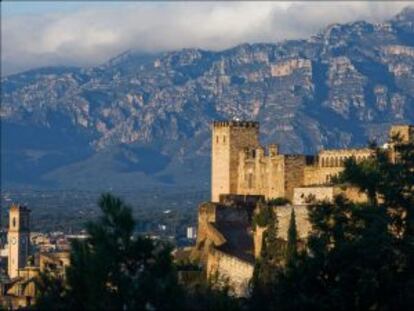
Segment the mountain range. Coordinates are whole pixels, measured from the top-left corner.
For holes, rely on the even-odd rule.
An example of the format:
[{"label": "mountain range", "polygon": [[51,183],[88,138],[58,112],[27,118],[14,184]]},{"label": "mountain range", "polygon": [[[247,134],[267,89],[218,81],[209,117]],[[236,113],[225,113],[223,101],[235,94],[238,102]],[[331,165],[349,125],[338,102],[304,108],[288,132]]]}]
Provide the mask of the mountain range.
[{"label": "mountain range", "polygon": [[384,142],[390,124],[401,123],[414,123],[414,8],[406,8],[400,14],[385,22],[374,24],[363,21],[331,25],[307,40],[290,40],[273,43],[242,44],[223,51],[209,51],[198,49],[187,49],[156,54],[145,54],[133,51],[127,51],[98,66],[85,68],[69,67],[55,67],[41,68],[3,77],[1,81],[1,124],[2,128],[1,167],[2,189],[26,187],[50,189],[140,190],[160,188],[208,189],[210,174],[210,124],[212,120],[239,119],[260,121],[263,143],[280,143],[282,152],[297,153],[313,153],[323,148],[339,148],[363,146],[371,139]]}]

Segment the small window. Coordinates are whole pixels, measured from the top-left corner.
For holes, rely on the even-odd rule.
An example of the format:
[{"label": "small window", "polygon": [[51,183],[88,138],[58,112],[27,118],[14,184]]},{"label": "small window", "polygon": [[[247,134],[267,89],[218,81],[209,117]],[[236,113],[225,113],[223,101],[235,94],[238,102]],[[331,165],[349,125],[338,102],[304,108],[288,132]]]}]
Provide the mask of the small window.
[{"label": "small window", "polygon": [[216,143],[219,143],[219,136],[216,136]]},{"label": "small window", "polygon": [[226,136],[223,136],[223,143],[226,143]]},{"label": "small window", "polygon": [[13,217],[12,222],[12,226],[15,227],[16,227],[16,219],[17,218]]}]

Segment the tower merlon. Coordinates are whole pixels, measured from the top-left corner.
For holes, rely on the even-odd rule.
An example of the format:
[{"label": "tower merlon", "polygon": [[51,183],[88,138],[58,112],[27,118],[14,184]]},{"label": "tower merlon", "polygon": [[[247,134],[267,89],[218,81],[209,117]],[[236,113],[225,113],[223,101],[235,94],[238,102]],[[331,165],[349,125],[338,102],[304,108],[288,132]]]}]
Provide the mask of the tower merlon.
[{"label": "tower merlon", "polygon": [[213,121],[213,127],[235,127],[254,128],[259,128],[259,122],[255,121],[237,121],[231,120],[233,121]]}]

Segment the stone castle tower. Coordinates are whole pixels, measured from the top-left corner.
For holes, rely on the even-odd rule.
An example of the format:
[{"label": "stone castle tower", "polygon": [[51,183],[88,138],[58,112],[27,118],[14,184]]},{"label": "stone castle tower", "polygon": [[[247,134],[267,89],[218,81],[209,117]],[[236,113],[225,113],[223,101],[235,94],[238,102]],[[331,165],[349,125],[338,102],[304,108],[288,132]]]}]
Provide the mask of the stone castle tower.
[{"label": "stone castle tower", "polygon": [[245,148],[255,148],[259,146],[259,123],[250,121],[213,121],[212,138],[212,174],[211,178],[212,190],[211,202],[218,202],[220,194],[226,194],[237,193],[239,157],[239,152]]},{"label": "stone castle tower", "polygon": [[9,214],[8,246],[8,276],[12,279],[19,275],[19,269],[26,267],[26,262],[29,255],[30,243],[30,225],[29,221],[30,215],[30,211],[27,207],[15,204],[10,207]]}]

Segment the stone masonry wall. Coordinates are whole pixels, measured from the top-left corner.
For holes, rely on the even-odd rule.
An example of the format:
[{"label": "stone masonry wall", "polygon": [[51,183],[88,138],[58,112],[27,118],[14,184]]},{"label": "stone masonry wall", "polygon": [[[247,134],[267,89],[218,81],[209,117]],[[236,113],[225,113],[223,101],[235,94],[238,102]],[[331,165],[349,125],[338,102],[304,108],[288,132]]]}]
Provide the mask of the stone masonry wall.
[{"label": "stone masonry wall", "polygon": [[[287,241],[287,231],[288,231],[292,208],[295,212],[295,219],[297,227],[298,233],[298,237],[301,239],[306,239],[311,231],[311,225],[308,219],[308,211],[307,206],[301,205],[288,205],[284,206],[274,207],[277,214],[278,224],[278,236],[279,238]],[[260,255],[262,244],[262,239],[265,228],[257,227],[254,232],[254,254],[257,259]]]},{"label": "stone masonry wall", "polygon": [[259,126],[257,122],[249,122],[228,121],[224,122],[214,122],[212,132],[212,202],[219,202],[219,194],[224,194],[237,193],[239,154],[240,150],[247,147],[255,147],[259,145]]},{"label": "stone masonry wall", "polygon": [[294,193],[293,199],[292,203],[296,205],[307,205],[309,202],[306,200],[312,196],[313,196],[315,200],[320,201],[332,201],[334,196],[334,187],[326,186],[321,186],[319,187],[303,187],[295,188]]},{"label": "stone masonry wall", "polygon": [[226,285],[226,281],[231,286],[234,295],[238,297],[244,297],[248,296],[249,283],[253,275],[254,267],[253,263],[246,262],[238,258],[224,253],[216,249],[212,249],[208,257],[207,266],[207,275],[210,277],[218,276],[219,283]]}]

